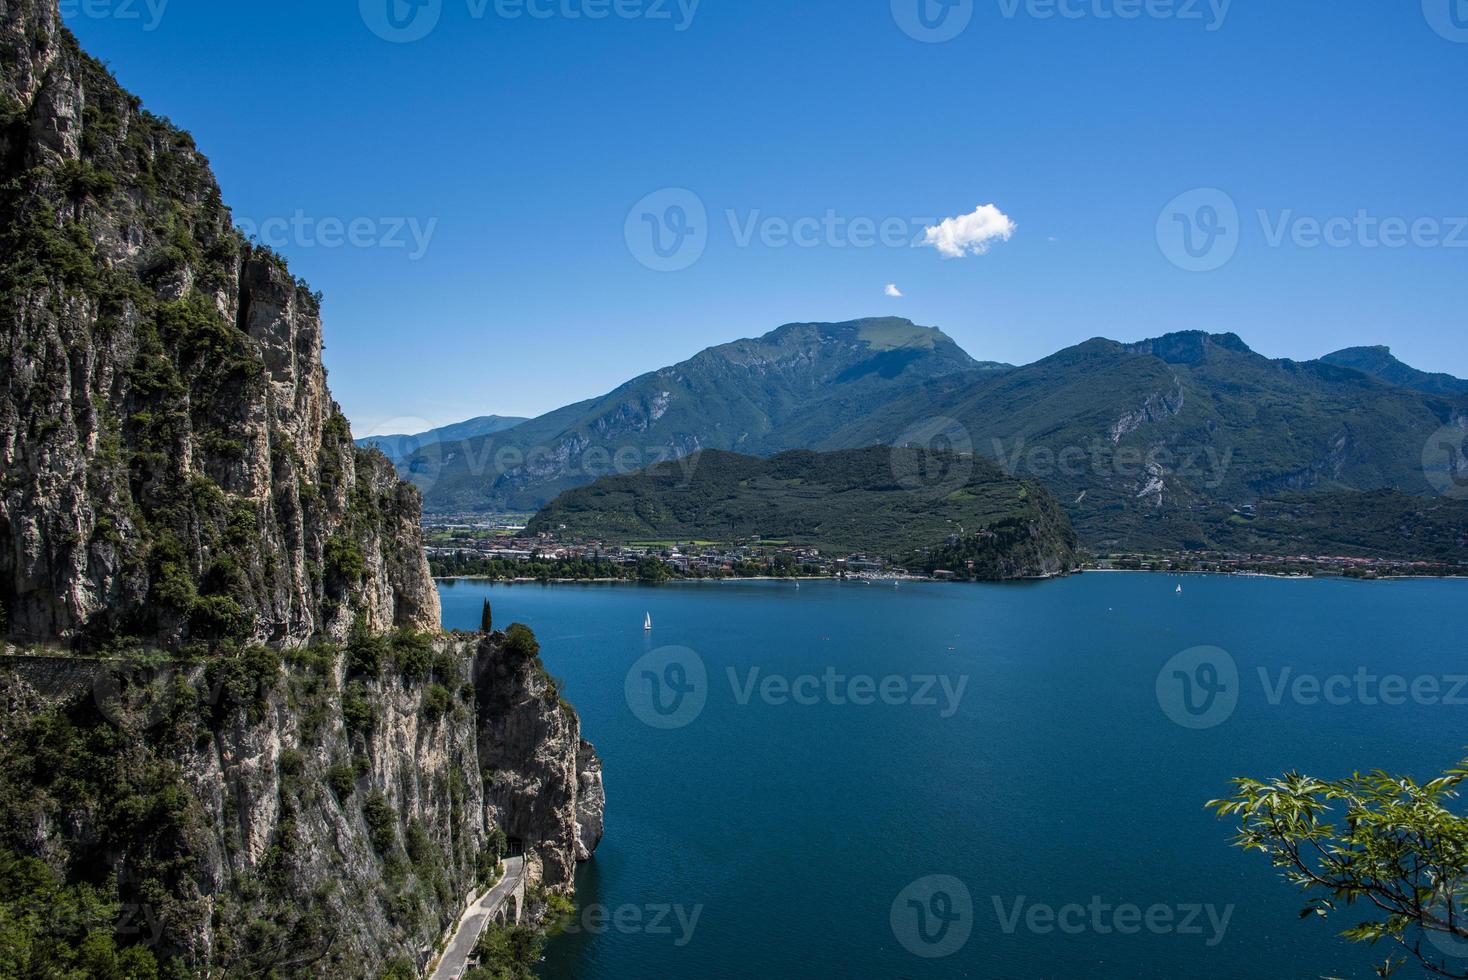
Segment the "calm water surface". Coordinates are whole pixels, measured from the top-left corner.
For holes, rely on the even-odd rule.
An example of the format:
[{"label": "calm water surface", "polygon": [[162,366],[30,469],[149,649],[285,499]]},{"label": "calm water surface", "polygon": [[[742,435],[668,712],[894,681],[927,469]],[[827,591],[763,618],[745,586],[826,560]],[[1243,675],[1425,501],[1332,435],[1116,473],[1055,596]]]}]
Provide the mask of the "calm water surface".
[{"label": "calm water surface", "polygon": [[[916,977],[1367,977],[1386,952],[1347,946],[1333,934],[1352,922],[1298,921],[1299,900],[1262,859],[1228,847],[1232,829],[1202,809],[1237,775],[1269,776],[1294,767],[1330,778],[1375,766],[1428,777],[1457,762],[1468,739],[1468,708],[1440,704],[1372,705],[1351,693],[1346,704],[1273,703],[1258,670],[1327,677],[1368,672],[1413,678],[1468,673],[1461,623],[1468,583],[1439,581],[1377,583],[1095,574],[1042,584],[1008,586],[713,583],[657,587],[442,584],[446,626],[474,629],[487,595],[499,624],[530,623],[604,759],[609,800],[606,841],[578,878],[579,904],[608,909],[608,928],[559,937],[550,944],[545,972],[549,978]],[[1158,673],[1179,653],[1202,644],[1225,649],[1239,670],[1238,706],[1217,726],[1194,731],[1172,721],[1159,702]],[[701,712],[682,728],[649,726],[647,698],[626,693],[629,669],[668,645],[691,649],[707,674]],[[952,692],[966,679],[955,712],[938,684],[931,703],[836,703],[823,680],[810,704],[745,690],[754,677],[947,677]],[[1196,935],[1165,927],[1122,934],[1112,912],[1070,912],[1071,933],[1048,927],[1044,909],[1073,905],[1166,907],[1179,925],[1198,907]],[[935,874],[961,882],[970,902],[947,882],[938,896],[908,887]],[[667,655],[650,673],[678,685],[699,683],[689,672],[669,674]],[[1188,663],[1188,677],[1215,685]]]}]

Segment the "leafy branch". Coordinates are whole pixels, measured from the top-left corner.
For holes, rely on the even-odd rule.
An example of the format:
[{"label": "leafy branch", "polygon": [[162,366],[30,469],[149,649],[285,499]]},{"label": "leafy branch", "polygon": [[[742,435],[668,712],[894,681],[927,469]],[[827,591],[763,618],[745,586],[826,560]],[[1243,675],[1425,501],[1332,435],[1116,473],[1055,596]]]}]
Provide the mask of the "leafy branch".
[{"label": "leafy branch", "polygon": [[[1348,940],[1373,944],[1390,939],[1434,976],[1468,980],[1468,819],[1447,809],[1468,775],[1468,761],[1427,784],[1377,771],[1332,782],[1290,772],[1272,783],[1238,778],[1234,797],[1208,803],[1220,818],[1237,818],[1241,828],[1235,846],[1267,854],[1286,879],[1310,897],[1300,916],[1326,918],[1353,908],[1364,909],[1371,918],[1341,933]],[[1376,970],[1379,976],[1390,977],[1409,961],[1403,957],[1389,960]]]}]

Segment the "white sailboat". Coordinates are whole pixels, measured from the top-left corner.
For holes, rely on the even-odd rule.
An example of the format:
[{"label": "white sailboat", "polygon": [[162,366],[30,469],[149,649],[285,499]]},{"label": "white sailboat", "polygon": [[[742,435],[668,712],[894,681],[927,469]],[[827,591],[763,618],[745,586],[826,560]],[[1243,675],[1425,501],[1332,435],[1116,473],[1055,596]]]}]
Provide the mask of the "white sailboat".
[{"label": "white sailboat", "polygon": [[645,632],[651,632],[653,629],[653,621],[650,612],[646,615],[644,628]]},{"label": "white sailboat", "polygon": [[1182,595],[1184,591],[1182,585],[1178,585],[1176,590],[1176,594]]}]

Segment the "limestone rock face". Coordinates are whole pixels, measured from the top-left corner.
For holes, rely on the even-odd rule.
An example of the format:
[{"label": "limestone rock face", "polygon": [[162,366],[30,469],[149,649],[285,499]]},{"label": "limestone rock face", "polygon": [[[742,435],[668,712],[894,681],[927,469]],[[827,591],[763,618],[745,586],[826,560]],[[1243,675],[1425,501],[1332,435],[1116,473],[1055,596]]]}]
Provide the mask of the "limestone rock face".
[{"label": "limestone rock face", "polygon": [[233,636],[287,645],[343,635],[358,615],[373,628],[438,628],[438,601],[421,547],[419,495],[400,484],[380,454],[358,449],[326,386],[319,301],[276,255],[246,243],[236,231],[207,163],[186,133],[143,111],[101,66],[80,51],[50,2],[3,0],[0,9],[0,350],[0,599],[12,638],[94,647],[126,636],[169,647]]},{"label": "limestone rock face", "polygon": [[606,801],[601,762],[590,743],[583,740],[580,744],[577,759],[577,767],[579,771],[579,785],[577,807],[577,856],[580,861],[589,861],[604,836],[605,805]]},{"label": "limestone rock face", "polygon": [[[431,642],[432,674],[409,680],[389,665],[379,674],[362,674],[351,657],[257,658],[244,667],[217,664],[155,668],[51,656],[0,660],[0,788],[13,794],[38,730],[58,715],[79,732],[103,732],[118,744],[116,781],[130,783],[139,772],[168,773],[179,815],[126,830],[110,826],[104,804],[111,776],[79,792],[72,773],[40,774],[24,788],[30,817],[23,841],[0,841],[91,877],[119,879],[124,903],[142,908],[156,933],[151,945],[194,969],[275,970],[285,976],[373,976],[396,958],[422,968],[478,883],[496,826],[527,850],[533,879],[565,892],[576,861],[589,858],[599,837],[604,803],[599,764],[572,711],[546,688],[539,663],[508,653],[501,638],[442,636]],[[250,947],[265,922],[273,935],[290,936],[289,954]],[[144,862],[166,853],[169,879],[160,881]],[[353,700],[371,711],[366,722],[347,707]],[[434,702],[434,689],[453,693],[447,704]]]},{"label": "limestone rock face", "polygon": [[528,642],[441,632],[439,601],[421,542],[421,498],[378,452],[359,449],[325,382],[320,300],[274,255],[239,236],[207,164],[187,134],[145,111],[64,29],[54,0],[0,0],[0,709],[0,850],[45,860],[66,882],[84,883],[143,919],[120,938],[193,975],[363,977],[426,967],[441,936],[495,865],[499,831],[525,848],[544,886],[569,892],[575,861],[588,858],[600,838],[604,801],[598,760]]}]

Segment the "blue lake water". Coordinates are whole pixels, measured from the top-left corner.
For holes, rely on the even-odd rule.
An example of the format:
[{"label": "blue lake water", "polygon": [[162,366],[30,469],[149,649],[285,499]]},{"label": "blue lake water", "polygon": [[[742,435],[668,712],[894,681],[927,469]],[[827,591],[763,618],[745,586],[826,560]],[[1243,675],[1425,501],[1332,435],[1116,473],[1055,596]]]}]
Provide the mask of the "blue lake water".
[{"label": "blue lake water", "polygon": [[[1331,778],[1374,767],[1429,777],[1458,762],[1468,741],[1468,706],[1440,703],[1468,664],[1462,626],[1468,582],[1356,582],[1094,574],[1018,586],[707,583],[657,587],[442,584],[445,625],[474,630],[488,595],[498,624],[529,623],[606,764],[607,839],[578,877],[579,905],[607,912],[550,944],[544,975],[551,978],[738,977],[1367,977],[1389,951],[1349,946],[1335,934],[1356,921],[1299,921],[1300,898],[1261,858],[1229,847],[1233,828],[1203,810],[1238,775],[1270,776],[1292,768]],[[1325,696],[1273,692],[1286,668],[1287,679],[1348,677]],[[1385,674],[1418,681],[1418,697],[1401,700],[1370,679]],[[1175,656],[1201,645],[1217,649],[1173,663]]]}]

